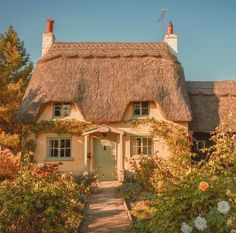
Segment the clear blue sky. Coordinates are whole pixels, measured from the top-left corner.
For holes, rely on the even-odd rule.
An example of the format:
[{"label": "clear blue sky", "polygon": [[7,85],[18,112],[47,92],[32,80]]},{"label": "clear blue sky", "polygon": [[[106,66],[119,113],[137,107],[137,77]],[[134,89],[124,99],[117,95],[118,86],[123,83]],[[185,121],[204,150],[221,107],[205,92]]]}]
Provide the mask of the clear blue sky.
[{"label": "clear blue sky", "polygon": [[236,80],[236,0],[66,0],[0,0],[0,33],[5,32],[9,25],[13,25],[20,37],[24,42],[27,50],[33,62],[37,61],[41,54],[41,34],[45,30],[47,17],[55,19],[55,35],[57,41],[162,41],[162,35],[161,25],[158,20],[162,8],[168,8],[165,22],[166,26],[169,20],[174,22],[175,31],[179,38],[179,58],[183,65],[185,72],[185,76],[187,80],[219,80],[232,79]]}]

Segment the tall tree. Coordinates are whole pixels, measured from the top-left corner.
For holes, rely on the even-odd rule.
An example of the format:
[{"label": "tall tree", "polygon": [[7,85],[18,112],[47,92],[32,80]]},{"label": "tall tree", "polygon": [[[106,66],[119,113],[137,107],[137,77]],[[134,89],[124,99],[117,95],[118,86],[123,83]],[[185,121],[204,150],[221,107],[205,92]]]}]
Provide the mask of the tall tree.
[{"label": "tall tree", "polygon": [[24,43],[21,41],[13,27],[9,26],[8,30],[4,33],[0,35],[0,132],[8,133],[13,134],[16,132],[16,128],[14,122],[15,115],[18,109],[23,96],[29,81],[33,67],[32,62],[30,62],[29,57],[24,47]]}]

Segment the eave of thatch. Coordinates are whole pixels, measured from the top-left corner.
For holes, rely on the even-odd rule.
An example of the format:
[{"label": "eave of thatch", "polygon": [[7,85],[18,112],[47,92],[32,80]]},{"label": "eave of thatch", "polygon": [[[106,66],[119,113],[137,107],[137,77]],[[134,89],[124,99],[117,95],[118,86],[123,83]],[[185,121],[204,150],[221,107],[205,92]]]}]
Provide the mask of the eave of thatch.
[{"label": "eave of thatch", "polygon": [[130,102],[137,101],[155,101],[162,109],[167,119],[173,121],[191,121],[191,115],[189,101],[182,67],[175,56],[171,51],[166,43],[57,43],[53,44],[48,53],[37,63],[31,80],[27,89],[17,116],[17,122],[34,122],[37,118],[37,116],[44,103],[61,101],[66,102],[75,102],[87,121],[99,123],[121,121],[126,108]]},{"label": "eave of thatch", "polygon": [[229,81],[207,82],[187,82],[187,86],[191,105],[193,118],[190,124],[190,130],[197,132],[209,132],[214,130],[218,126],[223,123],[228,125],[232,131],[236,132],[236,80],[234,81]]}]

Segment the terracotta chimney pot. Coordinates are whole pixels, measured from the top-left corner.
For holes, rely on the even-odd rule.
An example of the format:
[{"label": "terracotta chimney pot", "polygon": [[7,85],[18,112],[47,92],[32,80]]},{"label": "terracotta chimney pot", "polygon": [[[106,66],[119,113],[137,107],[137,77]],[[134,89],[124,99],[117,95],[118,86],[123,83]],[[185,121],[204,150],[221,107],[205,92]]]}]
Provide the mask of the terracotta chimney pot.
[{"label": "terracotta chimney pot", "polygon": [[47,22],[46,33],[53,33],[53,26],[54,20],[52,19],[48,19]]},{"label": "terracotta chimney pot", "polygon": [[168,25],[167,35],[168,34],[169,35],[174,34],[173,31],[173,23],[170,21]]}]

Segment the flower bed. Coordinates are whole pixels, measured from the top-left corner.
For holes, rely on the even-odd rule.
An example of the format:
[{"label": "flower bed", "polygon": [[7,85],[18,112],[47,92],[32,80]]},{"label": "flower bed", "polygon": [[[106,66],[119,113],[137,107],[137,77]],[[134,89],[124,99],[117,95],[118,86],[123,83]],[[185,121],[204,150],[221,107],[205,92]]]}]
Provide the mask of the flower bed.
[{"label": "flower bed", "polygon": [[70,173],[66,173],[62,174],[58,172],[58,164],[51,165],[43,164],[45,165],[38,166],[27,163],[25,163],[16,176],[12,179],[6,179],[0,183],[0,232],[42,233],[59,232],[57,233],[70,232],[74,232],[77,230],[82,218],[82,215],[86,199],[90,192],[92,184],[95,180],[95,176],[91,175],[81,176],[83,175],[74,176]]},{"label": "flower bed", "polygon": [[[131,213],[134,217],[133,231],[139,233],[192,233],[203,232],[208,233],[212,232],[223,233],[233,232],[236,226],[236,152],[232,135],[229,130],[227,134],[222,131],[218,131],[211,136],[215,144],[207,151],[208,155],[208,160],[199,162],[198,164],[186,163],[187,159],[191,153],[174,154],[165,160],[159,157],[147,158],[143,157],[138,161],[132,163],[134,174],[130,177],[126,177],[125,181],[120,190],[125,199],[129,202],[131,209]],[[180,163],[185,160],[184,164]],[[177,151],[181,151],[180,147]]]}]

